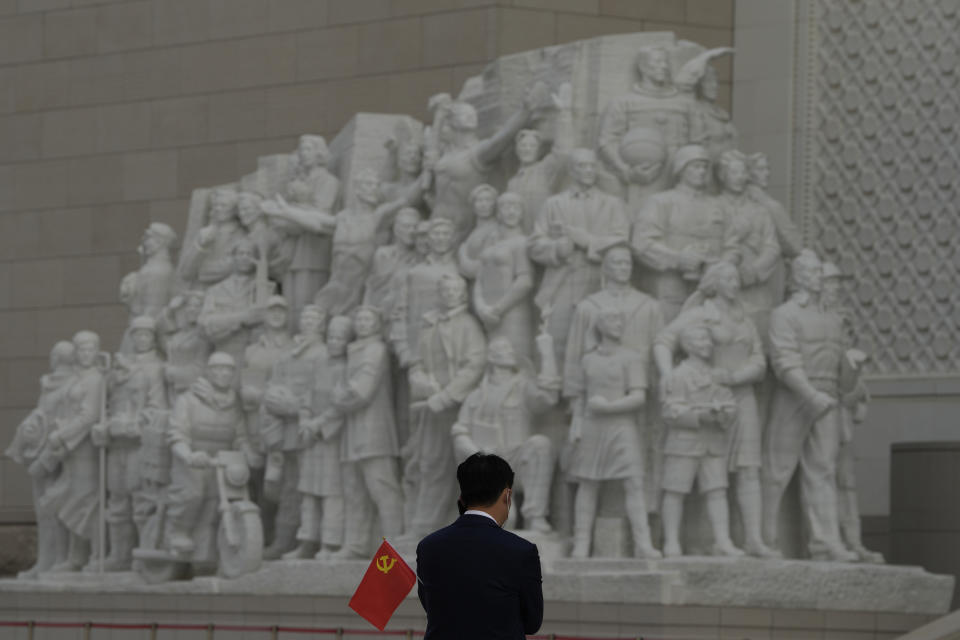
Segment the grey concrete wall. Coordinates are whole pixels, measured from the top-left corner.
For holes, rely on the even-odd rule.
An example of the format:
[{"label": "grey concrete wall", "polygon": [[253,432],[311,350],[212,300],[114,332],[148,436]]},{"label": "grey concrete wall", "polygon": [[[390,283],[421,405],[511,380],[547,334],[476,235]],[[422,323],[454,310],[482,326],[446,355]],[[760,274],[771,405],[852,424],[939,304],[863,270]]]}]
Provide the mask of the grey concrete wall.
[{"label": "grey concrete wall", "polygon": [[[257,156],[293,149],[298,133],[314,132],[332,136],[358,111],[407,113],[426,120],[426,98],[439,91],[458,92],[463,81],[499,55],[598,35],[646,30],[670,30],[709,47],[733,43],[733,0],[56,0],[0,0],[0,446],[6,447],[19,421],[33,405],[51,345],[84,327],[100,331],[106,349],[116,346],[127,317],[117,301],[119,279],[138,264],[135,248],[147,223],[162,220],[183,231],[189,195],[195,187],[230,181],[254,169]],[[23,470],[3,459],[0,463],[0,524],[31,522],[29,484]],[[731,65],[724,61],[720,69],[723,104],[730,105]]]}]

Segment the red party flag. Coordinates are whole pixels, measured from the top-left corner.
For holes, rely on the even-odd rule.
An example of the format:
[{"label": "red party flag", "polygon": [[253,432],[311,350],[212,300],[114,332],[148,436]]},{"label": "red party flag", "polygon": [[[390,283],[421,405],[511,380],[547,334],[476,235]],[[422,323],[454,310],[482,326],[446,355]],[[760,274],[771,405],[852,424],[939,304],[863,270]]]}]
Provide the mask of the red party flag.
[{"label": "red party flag", "polygon": [[391,545],[385,539],[376,553],[349,603],[350,607],[379,630],[383,631],[390,618],[416,582],[416,575]]}]

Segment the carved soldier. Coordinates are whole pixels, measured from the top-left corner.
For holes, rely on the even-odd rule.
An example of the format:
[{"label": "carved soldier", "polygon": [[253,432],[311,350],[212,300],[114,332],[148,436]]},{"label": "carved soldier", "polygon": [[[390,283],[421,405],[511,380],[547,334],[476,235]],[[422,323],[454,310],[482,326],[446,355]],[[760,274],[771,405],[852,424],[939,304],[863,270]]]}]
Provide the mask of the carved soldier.
[{"label": "carved soldier", "polygon": [[37,559],[33,567],[18,574],[19,578],[36,578],[40,572],[48,571],[55,565],[64,561],[66,555],[67,531],[57,519],[55,510],[51,508],[47,493],[62,471],[60,461],[51,456],[48,438],[58,421],[68,417],[65,411],[68,405],[66,392],[76,372],[76,357],[74,345],[68,341],[60,341],[55,344],[50,353],[50,372],[41,376],[40,381],[41,392],[36,407],[18,426],[12,442],[5,452],[8,457],[27,468],[31,478],[33,500],[37,519]]},{"label": "carved soldier", "polygon": [[106,486],[108,494],[107,519],[109,538],[109,554],[104,563],[105,571],[124,571],[130,569],[139,530],[146,520],[137,494],[141,487],[141,437],[144,429],[154,421],[162,418],[160,413],[167,409],[163,372],[164,363],[156,348],[156,324],[150,316],[140,316],[131,322],[130,331],[133,353],[129,355],[118,353],[114,361],[114,367],[107,378],[108,397],[107,422],[93,426],[92,435],[95,445],[106,448]]},{"label": "carved soldier", "polygon": [[293,338],[293,345],[275,365],[262,400],[262,410],[260,421],[262,444],[267,452],[267,466],[265,478],[265,494],[278,503],[272,543],[264,550],[264,559],[277,559],[296,545],[296,532],[299,525],[300,498],[296,490],[300,475],[299,466],[302,443],[299,434],[299,418],[301,408],[308,407],[316,366],[327,358],[324,336],[325,313],[316,305],[307,305],[302,310],[299,322],[301,332]]},{"label": "carved soldier", "polygon": [[374,515],[378,516],[383,537],[396,537],[403,531],[403,499],[398,462],[399,448],[393,414],[388,351],[383,341],[380,315],[373,307],[359,307],[354,314],[354,331],[357,338],[348,345],[346,375],[333,391],[333,406],[346,418],[341,422],[335,421],[324,434],[325,439],[337,436],[336,425],[342,425],[340,456],[344,495],[346,502],[346,521],[343,547],[335,556],[343,558],[367,557],[370,550]]},{"label": "carved soldier", "polygon": [[231,355],[221,352],[210,355],[204,377],[200,379],[207,384],[193,387],[177,399],[170,420],[170,440],[172,456],[171,482],[168,495],[169,546],[173,551],[184,554],[192,552],[196,546],[191,533],[202,524],[216,519],[218,511],[217,499],[218,493],[216,476],[213,461],[219,451],[243,451],[251,467],[258,462],[246,439],[244,416],[239,397],[233,386],[236,375],[236,364]]},{"label": "carved soldier", "polygon": [[652,46],[640,49],[636,62],[639,79],[630,92],[611,100],[602,117],[598,139],[599,153],[613,173],[628,189],[627,200],[633,205],[642,205],[647,197],[666,188],[669,177],[662,161],[652,157],[648,159],[624,158],[622,152],[624,139],[636,130],[657,131],[661,134],[666,160],[668,164],[679,147],[691,143],[691,127],[694,117],[694,106],[690,97],[679,92],[671,81],[669,55],[666,47]]},{"label": "carved soldier", "polygon": [[238,196],[234,187],[222,187],[211,190],[208,198],[209,204],[208,223],[184,246],[178,273],[189,285],[205,289],[227,278],[232,272],[232,251],[235,244],[245,236],[245,231],[240,225],[236,209]]},{"label": "carved soldier", "polygon": [[412,419],[412,434],[406,448],[414,452],[405,469],[414,487],[414,495],[407,498],[414,500],[411,525],[415,534],[426,534],[447,523],[456,502],[455,466],[449,431],[456,421],[459,406],[482,378],[485,361],[486,340],[479,322],[468,312],[466,281],[458,275],[446,274],[438,282],[439,302],[435,308],[424,315],[419,338],[418,358],[412,365],[409,375],[411,399],[423,407]]},{"label": "carved soldier", "polygon": [[841,316],[834,311],[824,309],[821,304],[822,268],[819,258],[812,251],[804,250],[792,263],[793,293],[790,299],[772,311],[770,322],[770,360],[779,383],[774,393],[770,418],[764,433],[762,479],[764,499],[764,537],[768,545],[777,546],[777,524],[782,496],[794,472],[799,469],[801,505],[809,534],[808,549],[812,558],[823,560],[854,561],[858,555],[846,549],[840,539],[836,479],[841,423],[839,402],[841,373],[844,367],[846,343]]},{"label": "carved soldier", "polygon": [[316,360],[309,404],[301,409],[299,420],[299,436],[304,445],[297,488],[301,495],[300,526],[296,535],[298,547],[283,557],[289,559],[301,559],[306,558],[329,559],[336,550],[342,546],[344,538],[345,510],[340,460],[344,415],[333,403],[333,393],[337,385],[343,384],[347,365],[347,347],[352,337],[352,321],[346,316],[334,316],[327,327],[326,358]]},{"label": "carved soldier", "polygon": [[464,240],[460,243],[457,253],[458,262],[461,274],[466,278],[475,279],[480,267],[479,257],[482,252],[492,241],[497,229],[497,220],[495,215],[498,193],[496,189],[487,183],[476,186],[470,193],[469,201],[472,208],[475,221],[475,225]]},{"label": "carved soldier", "polygon": [[421,256],[416,249],[416,228],[421,219],[419,211],[413,208],[405,207],[398,211],[393,224],[393,243],[376,248],[364,289],[364,305],[377,307],[384,319],[391,320],[397,301],[398,291],[409,270],[420,261]]},{"label": "carved soldier", "polygon": [[644,406],[647,388],[647,362],[643,355],[621,343],[625,325],[620,310],[611,309],[601,313],[596,324],[598,346],[582,358],[577,387],[582,390],[573,401],[573,419],[570,429],[570,439],[576,448],[570,474],[578,484],[575,502],[573,558],[587,558],[590,554],[601,481],[622,481],[625,498],[626,513],[631,525],[636,557],[656,558],[661,556],[651,543],[644,489],[643,450],[638,436],[637,417]]},{"label": "carved soldier", "polygon": [[206,291],[199,321],[205,335],[217,351],[228,353],[242,366],[246,347],[252,342],[253,330],[263,322],[263,308],[257,305],[255,274],[258,249],[245,237],[235,244],[232,251],[233,271],[231,275]]},{"label": "carved soldier", "polygon": [[170,248],[176,240],[176,233],[166,224],[154,222],[145,230],[138,251],[144,261],[139,270],[127,274],[122,280],[120,286],[120,301],[128,307],[131,320],[138,316],[148,316],[157,319],[169,301],[173,291],[175,272],[170,255]]},{"label": "carved soldier", "polygon": [[262,208],[263,198],[253,191],[244,191],[239,194],[237,207],[239,219],[249,238],[258,248],[260,255],[260,263],[258,263],[258,275],[261,271],[268,279],[277,282],[282,282],[290,266],[295,240],[283,227],[283,223],[272,223],[272,219],[267,217]]},{"label": "carved soldier", "polygon": [[158,322],[158,328],[166,332],[161,337],[167,357],[164,374],[168,398],[168,406],[172,406],[178,396],[187,390],[201,375],[212,349],[211,345],[199,324],[205,293],[198,290],[190,290],[173,298]]},{"label": "carved soldier", "polygon": [[407,118],[398,122],[394,129],[394,135],[384,143],[393,156],[395,169],[392,181],[388,181],[381,184],[380,189],[383,196],[383,201],[388,202],[399,198],[414,182],[418,181],[421,175],[424,146],[423,135],[423,129],[419,122]]},{"label": "carved soldier", "polygon": [[695,100],[692,122],[692,137],[705,146],[713,159],[717,159],[723,152],[736,148],[738,134],[729,113],[717,104],[718,92],[718,80],[716,70],[711,63],[714,58],[733,52],[731,48],[724,47],[703,51],[685,63],[677,74],[676,83],[681,90],[691,91]]},{"label": "carved soldier", "polygon": [[597,158],[592,150],[580,148],[573,151],[570,158],[570,171],[575,183],[569,190],[548,198],[538,216],[534,231],[528,242],[528,248],[531,259],[545,268],[543,278],[534,300],[545,321],[547,332],[553,337],[558,362],[563,362],[567,336],[575,306],[581,299],[601,288],[600,251],[619,239],[627,239],[629,235],[629,222],[625,213],[623,201],[596,188]]},{"label": "carved soldier", "polygon": [[676,186],[671,190],[651,196],[639,211],[633,228],[631,243],[635,253],[643,265],[650,271],[645,287],[661,304],[666,322],[672,320],[679,312],[685,300],[695,289],[705,266],[722,257],[728,226],[724,210],[707,191],[710,162],[709,153],[700,145],[689,145],[678,149],[674,157],[672,171]]},{"label": "carved soldier", "polygon": [[[494,338],[490,343],[487,354],[487,369],[479,387],[469,394],[460,409],[458,418],[451,431],[457,463],[479,451],[501,455],[518,474],[514,490],[522,496],[520,511],[523,517],[523,528],[547,533],[553,529],[547,520],[549,514],[550,492],[555,460],[552,444],[547,436],[534,433],[533,417],[557,402],[560,382],[553,359],[553,349],[549,335],[543,333],[539,341],[541,360],[548,364],[542,369],[548,374],[533,380],[524,369],[507,337]],[[507,520],[511,528],[516,519],[515,515]]]},{"label": "carved soldier", "polygon": [[664,382],[663,417],[667,425],[667,436],[664,448],[663,502],[661,511],[664,535],[663,554],[668,557],[682,556],[680,537],[684,497],[691,492],[695,479],[700,493],[706,496],[706,508],[713,532],[715,555],[742,556],[743,552],[735,546],[730,538],[727,496],[727,457],[730,444],[730,428],[736,416],[737,405],[729,388],[716,382],[713,375],[713,342],[709,329],[702,324],[688,323],[680,329],[679,343],[688,357],[669,373]]},{"label": "carved soldier", "polygon": [[263,211],[285,227],[294,239],[291,262],[282,286],[284,294],[290,304],[292,317],[299,318],[301,308],[312,301],[316,293],[328,279],[331,259],[331,238],[335,225],[334,213],[340,198],[340,181],[328,171],[329,153],[325,139],[321,136],[303,135],[299,140],[293,173],[275,199],[264,201],[261,206]]}]

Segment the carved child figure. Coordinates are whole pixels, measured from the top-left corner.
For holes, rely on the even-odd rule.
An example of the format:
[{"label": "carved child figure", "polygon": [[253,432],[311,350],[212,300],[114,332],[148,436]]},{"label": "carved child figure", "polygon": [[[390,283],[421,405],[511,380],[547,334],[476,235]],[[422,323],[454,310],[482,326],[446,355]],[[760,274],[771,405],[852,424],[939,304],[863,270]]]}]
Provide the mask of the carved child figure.
[{"label": "carved child figure", "polygon": [[664,537],[663,555],[670,557],[682,556],[680,537],[684,496],[690,493],[695,479],[700,493],[705,495],[708,516],[713,530],[715,555],[740,556],[744,553],[735,546],[730,538],[727,496],[727,460],[731,426],[736,416],[736,403],[729,388],[713,381],[713,342],[708,327],[692,323],[680,329],[680,344],[688,357],[669,373],[664,383],[663,418],[667,425],[667,437],[664,448],[665,457],[664,464],[662,513]]},{"label": "carved child figure", "polygon": [[575,503],[573,558],[587,558],[590,554],[601,481],[611,480],[622,481],[626,502],[626,512],[630,521],[637,557],[658,558],[661,554],[652,546],[644,494],[643,452],[637,431],[637,417],[645,405],[647,385],[647,359],[621,343],[624,327],[623,315],[618,309],[602,311],[596,323],[599,345],[583,357],[579,374],[582,382],[577,386],[583,391],[573,400],[573,421],[570,428],[570,439],[576,448],[570,474],[578,484]]},{"label": "carved child figure", "polygon": [[304,446],[300,466],[300,474],[297,490],[301,495],[300,526],[297,532],[298,547],[285,555],[285,559],[301,559],[308,558],[327,559],[343,545],[345,509],[340,459],[342,431],[344,416],[333,404],[333,393],[336,386],[343,383],[347,365],[347,347],[352,337],[352,322],[347,316],[334,316],[327,327],[326,358],[316,360],[313,382],[308,405],[300,410],[299,433]]},{"label": "carved child figure", "polygon": [[403,500],[398,462],[399,450],[391,395],[389,355],[382,338],[381,318],[375,308],[362,306],[354,314],[354,331],[357,338],[347,347],[347,363],[345,376],[334,388],[332,398],[334,408],[346,419],[328,424],[325,439],[337,436],[336,427],[342,423],[340,457],[346,512],[344,544],[336,556],[343,558],[366,557],[370,550],[372,528],[375,514],[379,517],[383,536],[399,536],[403,526]]},{"label": "carved child figure", "polygon": [[[558,402],[560,380],[557,375],[550,335],[543,334],[537,342],[545,372],[553,372],[534,381],[518,359],[510,342],[505,336],[492,340],[487,351],[487,369],[479,387],[469,394],[460,409],[458,418],[451,431],[457,463],[479,451],[498,454],[508,461],[518,475],[514,490],[522,496],[523,528],[546,533],[552,530],[548,520],[550,490],[554,467],[554,451],[548,436],[534,433],[533,416]],[[515,515],[506,522],[512,528],[516,519]]]},{"label": "carved child figure", "polygon": [[140,316],[131,322],[130,331],[133,355],[117,354],[113,369],[108,376],[108,421],[93,427],[92,436],[95,444],[106,448],[108,505],[107,516],[109,539],[109,554],[104,563],[105,571],[124,571],[130,569],[138,532],[145,520],[137,495],[141,487],[141,437],[145,428],[155,421],[164,418],[160,413],[168,409],[163,377],[163,361],[156,349],[156,324],[150,316]]}]

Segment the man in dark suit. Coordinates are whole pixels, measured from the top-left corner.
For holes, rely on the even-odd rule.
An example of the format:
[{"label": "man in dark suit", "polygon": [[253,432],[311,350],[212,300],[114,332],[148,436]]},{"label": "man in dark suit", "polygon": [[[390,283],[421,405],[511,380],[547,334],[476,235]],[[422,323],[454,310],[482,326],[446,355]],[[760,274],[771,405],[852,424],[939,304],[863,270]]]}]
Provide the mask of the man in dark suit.
[{"label": "man in dark suit", "polygon": [[458,466],[457,477],[460,487],[459,507],[462,514],[454,523],[429,535],[418,544],[417,553],[418,594],[428,618],[425,640],[518,639],[537,632],[542,622],[543,610],[541,567],[536,545],[502,529],[510,509],[514,474],[508,463],[498,456],[480,452],[472,455]]}]

